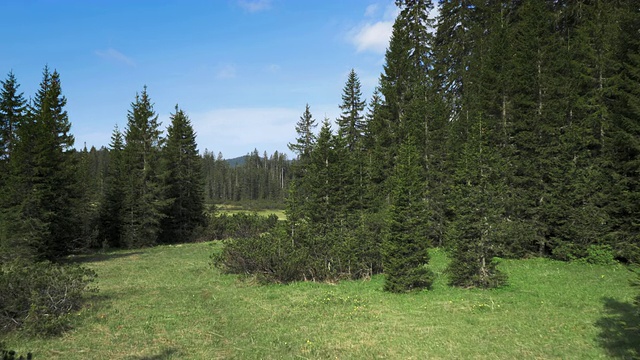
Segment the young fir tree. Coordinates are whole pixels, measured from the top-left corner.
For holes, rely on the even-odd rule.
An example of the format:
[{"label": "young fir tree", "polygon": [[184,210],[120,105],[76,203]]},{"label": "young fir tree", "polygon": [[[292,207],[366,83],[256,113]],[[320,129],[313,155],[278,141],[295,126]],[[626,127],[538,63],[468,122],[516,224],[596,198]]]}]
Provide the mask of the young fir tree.
[{"label": "young fir tree", "polygon": [[195,230],[205,224],[203,184],[201,160],[197,149],[196,136],[188,116],[176,105],[175,113],[170,116],[171,123],[167,130],[168,134],[163,152],[163,158],[167,165],[168,172],[165,180],[166,194],[166,199],[170,201],[170,205],[166,208],[165,217],[162,222],[162,231],[161,242],[166,243],[186,242],[192,241],[195,234]]},{"label": "young fir tree", "polygon": [[125,245],[123,240],[124,224],[124,209],[126,177],[127,172],[124,166],[123,149],[124,151],[124,139],[122,134],[116,124],[112,134],[109,146],[109,162],[106,174],[103,196],[99,212],[98,229],[98,238],[103,247],[110,247],[119,248]]},{"label": "young fir tree", "polygon": [[384,290],[392,292],[403,292],[431,287],[435,275],[425,266],[429,263],[428,244],[424,231],[429,225],[424,223],[425,216],[424,189],[421,175],[423,160],[411,138],[401,146],[393,182],[393,199],[390,211],[388,231],[382,243],[382,257],[385,276]]},{"label": "young fir tree", "polygon": [[127,172],[125,187],[124,212],[123,217],[124,223],[123,240],[127,247],[137,247],[150,246],[156,244],[161,230],[160,225],[161,220],[164,216],[164,209],[167,203],[164,197],[163,170],[160,155],[162,141],[160,125],[145,86],[141,94],[136,94],[136,100],[131,104],[132,108],[128,114],[128,121],[125,136],[126,143],[123,150],[124,166]]}]

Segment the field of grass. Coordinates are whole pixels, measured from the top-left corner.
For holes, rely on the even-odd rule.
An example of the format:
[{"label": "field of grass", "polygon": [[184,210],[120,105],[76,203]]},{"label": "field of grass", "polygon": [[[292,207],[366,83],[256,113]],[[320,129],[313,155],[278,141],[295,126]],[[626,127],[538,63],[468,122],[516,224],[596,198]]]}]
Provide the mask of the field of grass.
[{"label": "field of grass", "polygon": [[218,214],[225,214],[232,215],[238,213],[255,213],[262,216],[268,216],[274,213],[278,218],[278,220],[286,220],[286,215],[284,210],[278,209],[268,209],[252,210],[246,209],[241,206],[231,205],[216,205],[216,209]]},{"label": "field of grass", "polygon": [[637,315],[631,305],[635,290],[629,287],[630,272],[622,266],[599,266],[534,259],[502,262],[500,268],[510,276],[510,285],[502,289],[487,291],[449,288],[442,273],[447,260],[443,251],[432,252],[432,268],[439,276],[432,290],[408,295],[389,294],[382,291],[383,277],[376,276],[366,281],[348,281],[337,284],[301,283],[286,285],[260,285],[251,280],[223,274],[209,265],[209,255],[220,248],[218,243],[201,243],[108,253],[77,259],[98,272],[99,293],[91,299],[91,304],[76,317],[74,329],[55,339],[24,339],[17,335],[4,339],[8,347],[24,352],[32,351],[37,359],[371,359],[586,359],[627,358],[640,355],[640,340]]}]

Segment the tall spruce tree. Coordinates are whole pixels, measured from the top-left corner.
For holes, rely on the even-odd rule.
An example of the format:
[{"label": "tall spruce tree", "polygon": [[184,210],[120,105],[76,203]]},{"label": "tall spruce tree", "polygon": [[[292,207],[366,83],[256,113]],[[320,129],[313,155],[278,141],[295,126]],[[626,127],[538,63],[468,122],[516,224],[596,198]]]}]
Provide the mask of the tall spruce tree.
[{"label": "tall spruce tree", "polygon": [[366,101],[362,100],[361,84],[359,78],[354,69],[351,69],[346,83],[343,89],[342,100],[340,107],[342,114],[337,120],[338,128],[338,135],[345,139],[345,145],[349,151],[353,151],[359,142],[364,130],[364,110],[366,105]]},{"label": "tall spruce tree", "polygon": [[[9,183],[11,176],[11,172],[10,163],[15,145],[16,133],[26,114],[26,102],[23,97],[23,93],[18,93],[19,84],[18,84],[14,74],[10,72],[5,81],[1,81],[2,88],[0,91],[0,251],[9,257],[13,256],[11,249],[17,247],[10,240],[13,236],[10,223],[15,220],[14,207],[15,203],[14,194],[11,192],[16,190],[16,184]],[[0,261],[5,257],[3,256]]]},{"label": "tall spruce tree", "polygon": [[125,194],[124,205],[124,228],[123,239],[126,247],[136,247],[151,246],[157,243],[161,229],[160,224],[161,220],[164,216],[164,209],[167,203],[163,183],[163,169],[160,156],[162,143],[160,125],[145,86],[140,94],[136,94],[136,99],[132,104],[127,116],[128,120],[125,132],[125,144],[123,152],[125,168],[127,172],[127,176],[124,190]]},{"label": "tall spruce tree", "polygon": [[80,238],[81,227],[74,206],[81,197],[75,172],[74,138],[70,133],[71,126],[65,109],[66,99],[62,94],[59,74],[55,70],[52,74],[45,66],[40,87],[28,109],[28,113],[16,132],[16,140],[10,160],[11,175],[8,206],[12,214],[10,233],[11,243],[38,258],[55,259],[74,249]]},{"label": "tall spruce tree", "polygon": [[336,179],[340,184],[335,195],[340,200],[340,210],[344,215],[353,214],[364,208],[365,188],[365,163],[363,134],[365,129],[365,124],[364,110],[367,102],[362,100],[361,85],[355,70],[351,69],[343,91],[341,108],[342,114],[337,120],[338,128],[335,141],[336,159]]},{"label": "tall spruce tree", "polygon": [[197,149],[196,136],[188,116],[176,104],[175,113],[170,116],[171,123],[167,130],[167,137],[165,146],[163,150],[163,157],[167,167],[167,175],[165,180],[166,198],[170,203],[166,209],[164,218],[162,222],[162,231],[161,242],[166,243],[171,243],[193,241],[196,228],[205,224],[203,184],[201,160]]},{"label": "tall spruce tree", "polygon": [[421,175],[422,171],[423,161],[411,137],[401,146],[393,182],[393,201],[390,210],[388,232],[382,243],[382,259],[386,277],[384,287],[385,291],[396,292],[403,292],[431,287],[435,275],[425,266],[429,263],[428,244],[424,230],[428,228],[429,224],[425,223],[424,189]]},{"label": "tall spruce tree", "polygon": [[0,91],[0,176],[3,179],[7,175],[8,163],[14,144],[16,136],[16,131],[20,124],[25,114],[26,108],[26,102],[22,93],[18,92],[19,85],[13,72],[10,72],[5,81],[0,81],[2,88]]},{"label": "tall spruce tree", "polygon": [[607,137],[606,157],[611,176],[610,186],[607,187],[609,203],[607,211],[612,222],[610,232],[607,237],[612,245],[617,251],[620,257],[636,263],[640,262],[640,225],[637,220],[640,216],[640,120],[640,51],[640,38],[636,35],[640,29],[640,11],[635,1],[623,1],[617,9],[616,17],[619,27],[614,44],[613,56],[617,65],[618,73],[610,78],[615,87],[610,105],[612,120],[612,125]]}]

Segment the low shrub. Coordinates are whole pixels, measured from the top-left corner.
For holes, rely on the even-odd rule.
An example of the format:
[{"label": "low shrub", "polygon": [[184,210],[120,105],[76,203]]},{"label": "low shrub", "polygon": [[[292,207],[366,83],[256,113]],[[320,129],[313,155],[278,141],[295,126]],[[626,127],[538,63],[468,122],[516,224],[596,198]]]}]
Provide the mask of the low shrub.
[{"label": "low shrub", "polygon": [[232,215],[222,214],[218,216],[211,216],[208,223],[208,226],[204,233],[204,237],[206,241],[215,240],[219,240],[231,238],[247,238],[261,236],[259,235],[268,232],[275,227],[278,222],[278,217],[274,214],[267,216],[262,216],[255,213],[237,213]]},{"label": "low shrub", "polygon": [[304,265],[305,259],[303,255],[294,245],[288,237],[283,226],[279,226],[272,232],[263,234],[259,236],[249,237],[241,237],[224,240],[224,247],[220,253],[211,256],[213,264],[228,273],[254,275],[262,282],[288,282],[302,280],[304,276],[300,270]]},{"label": "low shrub", "polygon": [[212,256],[213,263],[227,273],[254,275],[263,282],[277,282],[284,283],[303,280],[318,281],[331,281],[347,279],[367,278],[382,271],[381,258],[375,229],[359,227],[353,229],[339,228],[322,229],[312,228],[302,222],[295,226],[295,236],[290,235],[290,222],[279,222],[268,231],[255,236],[226,239],[222,251]]},{"label": "low shrub", "polygon": [[587,255],[581,260],[591,264],[604,265],[611,265],[616,263],[614,252],[611,246],[607,245],[590,245],[587,249]]},{"label": "low shrub", "polygon": [[87,291],[96,291],[88,285],[95,280],[96,275],[94,271],[77,265],[60,265],[47,262],[31,263],[13,263],[3,265],[0,271],[0,332],[6,332],[19,328],[23,329],[32,335],[50,335],[57,334],[67,329],[70,324],[70,314],[80,308],[83,302],[83,294]]}]

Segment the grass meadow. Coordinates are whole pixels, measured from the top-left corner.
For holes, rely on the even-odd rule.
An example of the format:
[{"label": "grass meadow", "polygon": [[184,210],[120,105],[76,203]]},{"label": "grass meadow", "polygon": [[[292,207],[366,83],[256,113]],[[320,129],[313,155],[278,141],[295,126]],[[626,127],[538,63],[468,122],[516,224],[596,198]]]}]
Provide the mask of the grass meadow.
[{"label": "grass meadow", "polygon": [[601,266],[536,259],[503,261],[499,267],[509,275],[510,284],[504,288],[488,291],[447,287],[443,271],[448,260],[442,250],[433,250],[431,266],[438,277],[431,291],[400,295],[382,292],[383,276],[363,281],[347,281],[336,284],[318,283],[297,283],[286,285],[261,285],[249,278],[222,274],[209,264],[209,255],[220,249],[220,243],[198,243],[128,251],[120,251],[73,258],[98,272],[99,293],[91,297],[89,305],[75,317],[74,329],[57,338],[27,339],[18,333],[4,339],[7,346],[22,353],[33,352],[36,359],[405,359],[584,359],[629,358],[640,355],[638,317],[632,304],[635,290],[628,285],[632,275],[623,265]]},{"label": "grass meadow", "polygon": [[231,215],[239,213],[254,213],[261,216],[268,216],[274,214],[278,217],[278,220],[286,220],[286,215],[284,210],[280,209],[257,209],[253,210],[251,209],[247,209],[242,206],[238,205],[226,205],[216,205],[216,212],[218,215],[223,214]]}]

